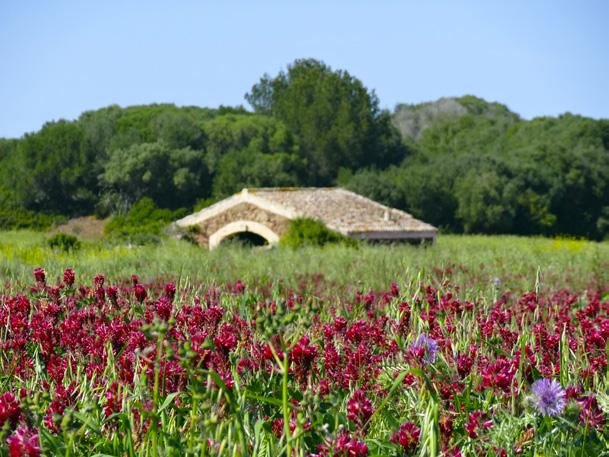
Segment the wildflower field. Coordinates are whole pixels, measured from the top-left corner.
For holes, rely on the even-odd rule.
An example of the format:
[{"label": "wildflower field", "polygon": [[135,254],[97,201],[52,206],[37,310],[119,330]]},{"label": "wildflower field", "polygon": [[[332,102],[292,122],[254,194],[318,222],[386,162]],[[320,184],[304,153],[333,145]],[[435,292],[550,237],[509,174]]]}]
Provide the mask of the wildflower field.
[{"label": "wildflower field", "polygon": [[609,456],[609,244],[578,241],[495,237],[443,237],[432,247],[396,246],[259,251],[230,246],[208,254],[184,242],[168,242],[158,246],[130,247],[85,243],[79,252],[56,252],[44,244],[44,235],[17,232],[0,234],[0,455],[133,456],[479,456]]}]

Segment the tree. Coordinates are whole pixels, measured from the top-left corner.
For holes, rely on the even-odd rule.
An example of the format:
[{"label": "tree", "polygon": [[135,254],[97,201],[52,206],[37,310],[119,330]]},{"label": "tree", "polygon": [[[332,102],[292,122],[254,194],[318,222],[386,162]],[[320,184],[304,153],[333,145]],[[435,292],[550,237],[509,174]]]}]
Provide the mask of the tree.
[{"label": "tree", "polygon": [[211,173],[215,173],[221,159],[226,154],[247,149],[251,152],[267,153],[295,153],[298,149],[294,137],[288,132],[284,123],[270,116],[246,114],[229,114],[221,115],[204,123],[203,129],[207,139],[206,148],[206,159],[208,167]]},{"label": "tree", "polygon": [[461,220],[466,233],[509,233],[512,229],[516,206],[512,204],[509,179],[508,177],[495,170],[486,170],[472,169],[456,181],[456,191],[458,206],[456,213],[456,217]]},{"label": "tree", "polygon": [[134,203],[144,197],[150,197],[160,208],[177,208],[191,205],[199,198],[209,196],[210,182],[203,153],[188,148],[173,150],[163,143],[145,143],[134,145],[128,148],[115,150],[110,153],[101,178],[105,190],[104,195],[102,212],[124,212]]},{"label": "tree", "polygon": [[214,177],[213,188],[213,194],[217,197],[225,196],[238,191],[245,187],[281,187],[298,185],[298,176],[301,166],[299,159],[295,154],[279,153],[262,153],[254,149],[250,148],[244,150],[231,152],[222,157],[218,165],[217,172]]},{"label": "tree", "polygon": [[363,167],[374,166],[383,168],[402,159],[406,153],[396,129],[391,124],[389,114],[380,110],[378,98],[364,87],[361,81],[342,70],[334,71],[323,62],[312,59],[296,60],[286,71],[281,71],[274,79],[265,74],[245,97],[256,112],[272,115],[283,121],[298,140],[301,156],[307,163],[307,184],[326,185],[333,183],[341,166],[353,170]]},{"label": "tree", "polygon": [[96,158],[89,156],[83,146],[83,132],[76,123],[63,121],[45,124],[39,132],[27,135],[20,141],[14,154],[14,160],[11,165],[10,187],[19,203],[28,209],[46,213],[73,214],[92,212],[97,196],[97,177],[95,169],[92,165]]},{"label": "tree", "polygon": [[187,147],[199,150],[203,148],[205,140],[204,134],[201,128],[193,117],[183,112],[175,111],[168,111],[159,115],[156,119],[157,138],[173,149],[178,149]]}]

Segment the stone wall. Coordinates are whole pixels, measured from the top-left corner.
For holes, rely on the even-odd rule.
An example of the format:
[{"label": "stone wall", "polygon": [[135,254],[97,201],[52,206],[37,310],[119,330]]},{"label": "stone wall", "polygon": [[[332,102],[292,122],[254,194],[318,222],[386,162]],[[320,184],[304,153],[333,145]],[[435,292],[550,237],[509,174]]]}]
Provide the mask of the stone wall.
[{"label": "stone wall", "polygon": [[195,236],[199,244],[203,246],[208,246],[209,238],[211,235],[229,223],[241,220],[253,221],[264,225],[281,237],[289,228],[289,219],[263,209],[250,203],[241,203],[232,207],[209,219],[205,220],[199,224],[199,231]]}]

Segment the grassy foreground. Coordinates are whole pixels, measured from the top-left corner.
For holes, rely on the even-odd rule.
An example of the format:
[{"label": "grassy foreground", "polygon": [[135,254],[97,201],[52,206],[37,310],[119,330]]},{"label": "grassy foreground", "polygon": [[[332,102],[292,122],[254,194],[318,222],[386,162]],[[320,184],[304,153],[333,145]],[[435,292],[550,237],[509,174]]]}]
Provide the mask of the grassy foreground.
[{"label": "grassy foreground", "polygon": [[487,293],[500,283],[502,289],[527,290],[541,287],[581,290],[609,284],[609,244],[566,239],[529,238],[508,236],[468,236],[448,235],[440,236],[436,244],[425,248],[410,245],[376,246],[363,245],[357,249],[342,247],[292,249],[282,248],[264,251],[231,245],[209,252],[184,241],[168,240],[158,245],[136,246],[112,245],[100,241],[83,243],[82,249],[74,253],[66,253],[49,248],[45,242],[47,236],[37,231],[0,232],[0,279],[15,281],[29,280],[33,267],[44,266],[50,276],[57,278],[69,266],[88,278],[101,273],[112,279],[126,278],[136,271],[144,279],[164,278],[176,281],[191,280],[205,285],[220,284],[241,280],[253,285],[278,282],[293,286],[314,276],[339,288],[380,289],[394,281],[423,276],[428,281],[441,282],[446,276],[466,290]]}]

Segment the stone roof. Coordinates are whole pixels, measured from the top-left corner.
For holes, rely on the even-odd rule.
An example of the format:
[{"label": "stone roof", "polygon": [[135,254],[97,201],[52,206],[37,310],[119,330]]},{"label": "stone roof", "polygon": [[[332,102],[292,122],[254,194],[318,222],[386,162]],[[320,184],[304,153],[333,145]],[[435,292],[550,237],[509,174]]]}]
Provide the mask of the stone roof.
[{"label": "stone roof", "polygon": [[185,226],[200,223],[207,219],[215,216],[235,205],[246,201],[267,210],[291,219],[302,217],[318,219],[331,229],[346,235],[358,238],[379,239],[434,238],[437,232],[436,228],[415,218],[403,211],[391,208],[342,188],[251,188],[243,191],[176,222],[179,226]]},{"label": "stone roof", "polygon": [[415,218],[403,211],[391,208],[350,191],[340,188],[262,188],[247,190],[252,194],[293,211],[300,217],[306,217],[321,220],[330,228],[346,235],[367,234],[386,232],[435,232],[436,228]]}]

